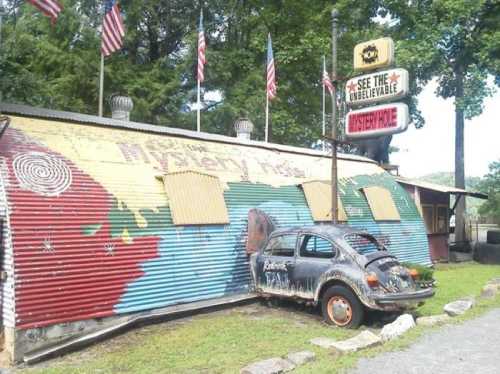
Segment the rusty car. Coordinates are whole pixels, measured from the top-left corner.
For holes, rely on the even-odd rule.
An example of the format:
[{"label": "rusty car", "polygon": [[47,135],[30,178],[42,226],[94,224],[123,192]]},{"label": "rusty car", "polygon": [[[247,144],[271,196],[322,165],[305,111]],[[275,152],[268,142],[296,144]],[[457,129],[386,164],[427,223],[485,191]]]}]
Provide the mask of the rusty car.
[{"label": "rusty car", "polygon": [[321,305],[323,317],[327,323],[348,328],[355,328],[362,324],[366,310],[399,311],[415,307],[434,295],[433,288],[420,288],[418,281],[418,272],[402,265],[394,255],[389,252],[382,242],[369,233],[351,228],[346,225],[327,224],[307,227],[282,228],[271,231],[257,251],[250,256],[250,263],[255,291],[263,296],[270,297],[290,298],[314,305]]}]

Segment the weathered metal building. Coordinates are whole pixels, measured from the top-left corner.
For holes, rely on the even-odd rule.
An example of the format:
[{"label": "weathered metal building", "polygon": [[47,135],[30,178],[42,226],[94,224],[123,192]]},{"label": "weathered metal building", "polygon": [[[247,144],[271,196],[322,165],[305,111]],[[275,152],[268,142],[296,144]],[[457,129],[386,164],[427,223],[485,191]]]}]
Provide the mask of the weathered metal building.
[{"label": "weathered metal building", "polygon": [[[328,221],[329,199],[330,158],[322,152],[298,148],[84,115],[5,104],[0,109],[11,119],[0,140],[0,204],[3,222],[2,264],[5,274],[2,285],[2,310],[6,349],[16,361],[38,349],[71,337],[86,334],[112,324],[165,307],[249,292],[250,280],[246,249],[248,210],[257,208],[271,215],[280,227]],[[366,229],[384,241],[389,249],[403,260],[430,264],[429,249],[424,224],[414,201],[393,177],[368,158],[340,154],[339,169],[340,219],[355,227]]]}]

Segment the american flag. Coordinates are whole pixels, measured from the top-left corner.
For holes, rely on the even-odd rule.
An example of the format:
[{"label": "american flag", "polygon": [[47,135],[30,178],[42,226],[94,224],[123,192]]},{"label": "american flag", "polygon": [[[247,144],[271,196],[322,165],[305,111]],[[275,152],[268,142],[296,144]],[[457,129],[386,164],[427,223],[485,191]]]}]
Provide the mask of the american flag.
[{"label": "american flag", "polygon": [[324,68],[323,73],[323,84],[328,90],[330,94],[333,94],[334,87],[327,71]]},{"label": "american flag", "polygon": [[119,7],[116,0],[106,0],[105,7],[105,13],[103,23],[102,36],[101,51],[104,56],[109,56],[114,52],[122,48],[125,32],[123,22],[121,16]]},{"label": "american flag", "polygon": [[268,99],[273,100],[276,96],[276,90],[277,90],[275,78],[275,70],[273,54],[271,38],[270,33],[268,36],[267,59],[267,95]]},{"label": "american flag", "polygon": [[204,66],[206,63],[206,58],[205,54],[206,48],[203,25],[203,14],[201,11],[200,14],[199,26],[198,35],[198,61],[197,78],[200,83],[204,81]]},{"label": "american flag", "polygon": [[62,5],[56,0],[27,0],[42,12],[42,13],[51,18],[51,22],[54,24],[59,14],[62,10]]}]

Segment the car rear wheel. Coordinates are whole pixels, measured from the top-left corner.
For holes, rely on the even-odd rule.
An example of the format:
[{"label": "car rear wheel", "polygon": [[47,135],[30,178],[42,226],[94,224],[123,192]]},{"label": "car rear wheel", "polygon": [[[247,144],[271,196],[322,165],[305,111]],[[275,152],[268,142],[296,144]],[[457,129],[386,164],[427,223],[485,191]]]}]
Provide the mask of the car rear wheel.
[{"label": "car rear wheel", "polygon": [[349,289],[343,286],[331,286],[324,294],[322,300],[322,311],[323,317],[327,323],[341,327],[350,328],[357,328],[362,323],[364,315],[364,310],[363,306],[355,294]]}]

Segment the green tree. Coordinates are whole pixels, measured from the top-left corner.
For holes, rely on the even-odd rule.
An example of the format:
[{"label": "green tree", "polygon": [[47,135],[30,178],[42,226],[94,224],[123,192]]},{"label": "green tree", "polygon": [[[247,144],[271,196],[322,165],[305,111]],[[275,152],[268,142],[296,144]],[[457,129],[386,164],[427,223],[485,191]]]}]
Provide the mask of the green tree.
[{"label": "green tree", "polygon": [[[438,83],[436,94],[444,98],[454,98],[455,108],[455,187],[465,188],[464,145],[464,121],[482,113],[484,98],[492,94],[493,88],[488,83],[488,76],[494,76],[496,85],[500,85],[500,2],[496,0],[451,0],[429,1],[423,0],[413,1],[383,0],[381,10],[388,13],[392,19],[390,30],[397,41],[397,63],[409,68],[419,89],[435,78]],[[464,238],[464,224],[465,202],[463,198],[457,207],[456,235],[458,242]]]},{"label": "green tree", "polygon": [[[321,60],[323,54],[330,55],[331,1],[323,0],[307,3],[297,0],[278,1],[248,0],[208,0],[201,2],[204,9],[207,52],[206,80],[203,85],[203,93],[220,92],[221,101],[205,101],[202,123],[204,131],[231,135],[233,122],[240,116],[249,116],[256,125],[256,137],[262,140],[264,124],[266,34],[271,31],[274,44],[278,86],[278,98],[272,102],[271,120],[275,142],[309,146],[319,138],[321,130]],[[92,1],[63,0],[64,9],[55,26],[51,26],[49,20],[25,1],[8,1],[8,13],[5,24],[2,51],[0,86],[6,101],[95,114],[97,105],[100,36],[98,30],[102,17],[102,4]],[[177,127],[194,128],[196,118],[190,108],[196,96],[196,69],[197,23],[200,5],[186,0],[121,0],[126,29],[124,48],[105,60],[105,98],[114,93],[129,94],[134,100],[133,120]],[[340,0],[334,5],[340,10],[339,75],[346,78],[352,74],[352,46],[359,41],[383,34],[383,28],[374,21],[379,1],[363,0]]]},{"label": "green tree", "polygon": [[500,223],[500,160],[493,162],[489,165],[489,173],[486,175],[484,177],[479,184],[479,189],[483,192],[488,193],[488,200],[481,205],[478,212],[482,215],[493,217],[496,221],[496,222]]}]

